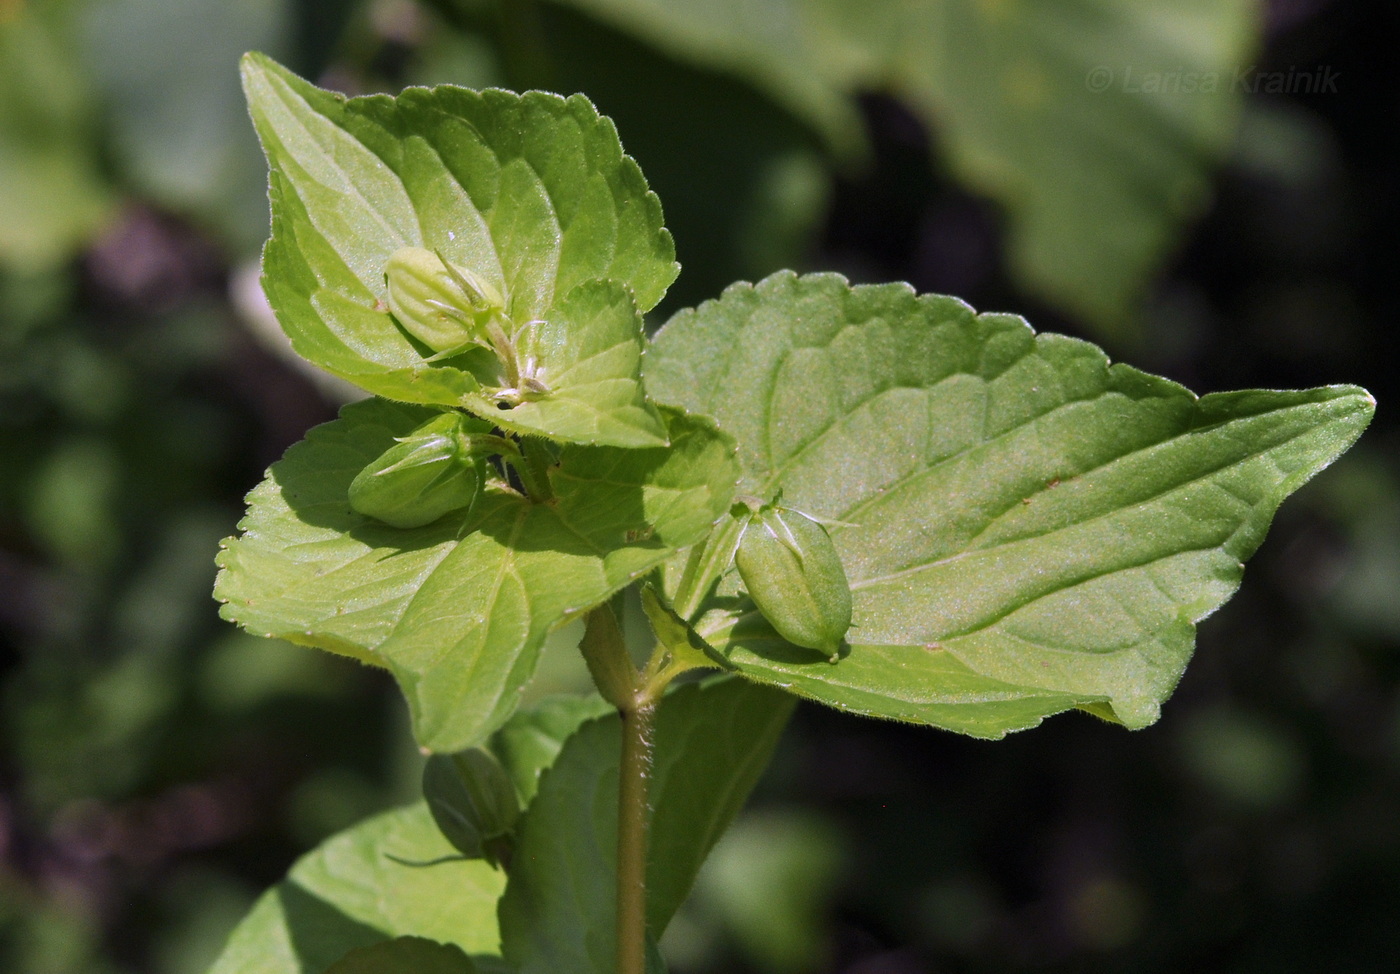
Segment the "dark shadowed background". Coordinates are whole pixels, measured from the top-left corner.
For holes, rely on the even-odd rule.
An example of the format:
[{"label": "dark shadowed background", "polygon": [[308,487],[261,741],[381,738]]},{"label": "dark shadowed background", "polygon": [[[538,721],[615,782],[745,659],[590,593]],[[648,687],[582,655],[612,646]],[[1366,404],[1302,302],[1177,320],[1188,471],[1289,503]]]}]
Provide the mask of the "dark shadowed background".
[{"label": "dark shadowed background", "polygon": [[[13,974],[200,974],[252,899],[303,850],[369,813],[413,798],[420,765],[389,678],[324,654],[250,637],[219,621],[211,596],[215,551],[265,467],[348,395],[289,359],[258,298],[255,255],[267,229],[264,167],[237,88],[236,56],[260,48],[324,85],[359,94],[428,82],[583,90],[610,116],[663,202],[684,272],[654,320],[780,267],[842,271],[856,281],[902,280],[1102,343],[1113,355],[1202,391],[1360,382],[1381,402],[1377,420],[1356,449],[1285,505],[1236,598],[1201,627],[1197,655],[1158,726],[1133,734],[1075,713],[994,744],[802,707],[750,809],[719,847],[665,943],[676,974],[1072,971],[1387,972],[1400,966],[1400,431],[1396,423],[1400,150],[1393,52],[1400,41],[1400,8],[1354,0],[1091,0],[924,0],[890,5],[849,0],[558,0],[0,0],[0,969]],[[571,647],[555,645],[537,682],[539,692],[582,690],[586,676]]]}]

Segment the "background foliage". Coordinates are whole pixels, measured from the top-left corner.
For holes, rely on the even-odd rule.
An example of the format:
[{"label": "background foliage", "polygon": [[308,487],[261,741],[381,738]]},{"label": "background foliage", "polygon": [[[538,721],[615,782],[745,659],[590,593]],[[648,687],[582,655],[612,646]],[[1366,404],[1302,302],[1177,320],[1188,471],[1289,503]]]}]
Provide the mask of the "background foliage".
[{"label": "background foliage", "polygon": [[[428,81],[585,91],[616,125],[662,200],[684,272],[652,320],[782,266],[844,272],[857,281],[901,280],[1103,342],[1112,354],[1201,390],[1361,382],[1383,406],[1358,448],[1285,507],[1238,597],[1201,628],[1198,655],[1159,725],[1136,735],[1072,714],[995,745],[802,707],[754,804],[717,848],[665,945],[677,972],[1117,970],[1383,970],[1396,954],[1400,900],[1400,483],[1393,398],[1397,179],[1382,64],[1400,36],[1400,14],[1357,0],[1041,3],[1034,7],[932,0],[877,9],[838,0],[721,5],[643,0],[497,4],[467,0],[0,0],[0,848],[0,968],[20,974],[201,972],[253,897],[315,840],[412,795],[419,770],[400,701],[386,678],[323,654],[246,636],[218,621],[210,598],[214,553],[265,467],[347,394],[297,370],[261,314],[252,265],[266,230],[265,169],[237,87],[236,56],[257,47],[324,84],[359,93]],[[536,690],[578,691],[583,667],[561,639]],[[1215,93],[1165,79],[1217,71]],[[1296,78],[1327,73],[1332,85],[1309,95]]]}]

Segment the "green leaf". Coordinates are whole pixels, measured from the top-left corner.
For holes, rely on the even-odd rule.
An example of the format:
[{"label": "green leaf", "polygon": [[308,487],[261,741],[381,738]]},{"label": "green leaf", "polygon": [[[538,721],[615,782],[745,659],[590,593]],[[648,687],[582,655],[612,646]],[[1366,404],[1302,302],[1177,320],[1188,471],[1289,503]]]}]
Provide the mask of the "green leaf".
[{"label": "green leaf", "polygon": [[663,601],[652,584],[646,583],[642,586],[640,595],[642,609],[658,642],[669,653],[673,663],[681,663],[693,668],[712,666],[705,649],[705,645],[694,632],[693,628],[669,605]]},{"label": "green leaf", "polygon": [[[506,877],[480,860],[462,860],[436,827],[424,803],[361,822],[299,860],[285,880],[267,892],[235,930],[210,974],[318,974],[334,963],[398,963],[401,951],[420,951],[446,961],[447,953],[424,945],[394,946],[392,938],[424,938],[464,949],[479,972],[509,970],[499,956],[496,908]],[[720,677],[673,692],[659,711],[650,916],[658,935],[686,893],[704,856],[739,808],[767,761],[792,708],[792,698],[740,680]],[[592,832],[550,834],[553,828],[575,828],[595,813],[588,807],[567,808],[569,799],[611,775],[611,790],[598,792],[606,831],[577,847],[579,874],[596,888],[612,882],[611,862],[598,860],[598,842],[615,832],[618,719],[597,697],[549,699],[515,715],[493,739],[492,749],[525,786],[526,822],[536,807],[530,800],[542,780],[541,817],[530,846],[516,854],[524,890],[540,882],[554,896],[550,863],[539,859],[552,840],[568,845]],[[612,910],[611,887],[604,896],[587,903],[587,910]],[[592,950],[594,937],[581,937],[568,951]],[[648,969],[665,970],[654,950]],[[557,760],[563,769],[557,777],[549,772]],[[504,909],[519,918],[519,904]]]},{"label": "green leaf", "polygon": [[[499,906],[504,955],[525,974],[559,972],[608,974],[615,968],[615,860],[620,722],[615,714],[585,723],[567,742],[552,767],[544,775],[518,834],[510,881]],[[689,889],[706,854],[742,805],[768,760],[792,709],[792,698],[745,681],[723,676],[682,687],[665,697],[657,713],[648,876],[648,919],[651,935],[658,939]]]},{"label": "green leaf", "polygon": [[[727,73],[729,65],[689,66],[656,47],[624,36],[591,17],[545,6],[541,10],[549,39],[550,73],[554,90],[586,92],[625,135],[628,151],[643,165],[652,189],[664,200],[667,225],[674,236],[683,273],[666,295],[672,311],[710,298],[736,279],[752,280],[811,258],[813,236],[826,223],[832,171],[809,127],[749,83]],[[858,138],[861,129],[852,104],[837,98],[836,108],[850,124],[845,130]],[[769,45],[766,60],[775,63],[777,46]]]},{"label": "green leaf", "polygon": [[562,0],[682,58],[748,79],[805,118],[841,149],[861,139],[852,97],[868,90],[894,91],[913,107],[931,129],[960,180],[1006,208],[1011,268],[1023,283],[1106,331],[1120,330],[1183,223],[1199,212],[1208,190],[1209,168],[1226,153],[1236,126],[1248,58],[1257,36],[1257,6],[1247,0],[1173,0],[1145,5],[1137,0],[1045,0],[1039,3],[933,0],[874,5],[857,0],[760,0],[740,5],[721,0]]},{"label": "green leaf", "polygon": [[[437,828],[425,802],[367,820],[328,840],[294,866],[287,879],[262,896],[235,932],[211,974],[319,974],[328,963],[353,949],[384,943],[386,937],[426,937],[463,947],[481,973],[510,970],[497,953],[496,901],[505,888],[505,875],[480,861],[465,862]],[[521,785],[521,800],[528,806],[541,774],[552,765],[566,741],[584,722],[614,711],[597,697],[551,697],[515,714],[492,739],[491,750]]]},{"label": "green leaf", "polygon": [[[583,97],[442,87],[352,100],[315,88],[261,55],[248,55],[243,62],[244,88],[271,167],[273,234],[264,254],[264,283],[275,312],[301,356],[374,393],[397,400],[465,407],[510,430],[581,442],[636,446],[663,442],[662,430],[643,400],[636,379],[642,339],[637,311],[652,308],[677,274],[673,244],[661,221],[660,206],[631,158],[623,155],[614,127]],[[522,332],[540,321],[533,348],[552,394],[519,415],[498,410],[493,353],[483,349],[439,359],[399,327],[388,313],[384,269],[394,252],[409,246],[432,249],[505,295],[505,313]]]},{"label": "green leaf", "polygon": [[527,346],[547,366],[541,374],[551,393],[541,399],[524,401],[506,413],[495,411],[491,416],[494,423],[517,431],[537,433],[573,442],[641,447],[665,444],[665,429],[654,407],[645,400],[640,380],[641,355],[644,341],[642,320],[629,295],[616,281],[588,281],[571,291],[558,305],[552,317],[540,323]]},{"label": "green leaf", "polygon": [[581,697],[558,696],[547,698],[530,707],[517,711],[505,725],[491,737],[491,748],[514,781],[523,803],[528,805],[536,794],[541,776],[554,762],[567,739],[585,722],[612,713],[614,709],[595,694]]},{"label": "green leaf", "polygon": [[471,961],[459,948],[416,937],[401,937],[369,946],[356,948],[326,970],[324,974],[476,974],[476,968]]},{"label": "green leaf", "polygon": [[457,946],[468,953],[499,954],[495,905],[505,885],[505,876],[482,861],[456,859],[429,866],[406,865],[452,857],[455,851],[437,829],[422,803],[369,819],[336,836],[298,861],[285,879],[264,894],[234,932],[210,974],[320,974],[350,951],[397,937],[420,937]]},{"label": "green leaf", "polygon": [[841,708],[994,738],[1076,705],[1136,728],[1153,722],[1192,653],[1195,623],[1230,597],[1280,501],[1348,448],[1369,422],[1375,403],[1363,389],[1341,386],[1297,392],[1248,391],[1196,397],[1175,383],[1109,362],[1097,347],[1059,335],[1035,335],[1021,318],[976,313],[956,299],[917,295],[903,285],[852,287],[835,275],[778,275],[676,316],[659,334],[648,357],[647,385],[657,399],[710,415],[739,441],[743,492],[767,498],[781,487],[784,505],[838,522],[830,532],[850,579],[855,601],[850,654],[834,665],[780,641],[729,575],[696,628],[738,671]]},{"label": "green leaf", "polygon": [[508,717],[533,671],[543,639],[552,629],[585,612],[705,533],[729,505],[738,471],[731,442],[702,418],[667,415],[670,448],[565,447],[551,475],[556,501],[537,505],[499,484],[488,487],[465,518],[450,515],[422,528],[394,529],[352,512],[346,499],[349,483],[364,465],[431,414],[431,409],[373,400],[348,406],[338,420],[315,429],[280,462],[251,494],[241,537],[225,543],[216,590],[225,617],[256,633],[342,653],[391,670],[408,698],[418,742],[435,751],[456,751],[478,743]]}]

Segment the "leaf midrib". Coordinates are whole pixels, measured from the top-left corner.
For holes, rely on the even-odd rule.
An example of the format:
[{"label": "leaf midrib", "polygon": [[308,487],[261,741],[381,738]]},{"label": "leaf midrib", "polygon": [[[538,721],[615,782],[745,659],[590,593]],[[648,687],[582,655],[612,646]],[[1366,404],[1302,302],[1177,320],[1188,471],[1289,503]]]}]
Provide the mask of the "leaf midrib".
[{"label": "leaf midrib", "polygon": [[[387,239],[395,239],[400,235],[383,217],[378,206],[365,197],[355,180],[349,178],[350,174],[330,155],[301,118],[301,113],[295,109],[297,105],[303,106],[308,114],[328,120],[327,116],[298,95],[280,79],[269,73],[265,73],[271,86],[277,93],[281,102],[288,108],[294,124],[312,146],[317,155],[331,168],[345,176],[344,184],[352,189],[352,194],[373,217],[383,230]],[[342,127],[336,124],[337,130],[358,143],[374,156],[397,179],[406,199],[412,201],[397,172],[369,147]],[[422,240],[422,228],[416,205],[412,209],[418,225],[418,236]],[[298,166],[311,181],[330,189],[336,189],[311,178],[302,167]],[[295,189],[295,181],[290,181],[293,193],[300,198],[301,194]],[[284,149],[285,156],[294,161],[295,155]]]}]

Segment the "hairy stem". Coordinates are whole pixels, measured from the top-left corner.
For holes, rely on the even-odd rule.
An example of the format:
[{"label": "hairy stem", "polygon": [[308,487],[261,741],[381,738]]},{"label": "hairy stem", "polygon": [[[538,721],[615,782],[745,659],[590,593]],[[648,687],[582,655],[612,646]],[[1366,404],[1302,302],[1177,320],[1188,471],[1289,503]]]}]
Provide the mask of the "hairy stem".
[{"label": "hairy stem", "polygon": [[514,341],[512,337],[505,332],[500,322],[493,316],[486,329],[490,345],[506,372],[506,377],[509,388],[519,391],[522,377]]},{"label": "hairy stem", "polygon": [[649,799],[648,795],[652,761],[655,702],[638,693],[637,705],[620,711],[622,727],[617,854],[617,974],[645,974],[647,935],[646,899],[646,878],[648,851]]},{"label": "hairy stem", "polygon": [[524,437],[519,444],[519,450],[516,456],[506,455],[506,459],[511,462],[529,498],[536,503],[547,503],[555,499],[549,474],[553,459],[543,441]]},{"label": "hairy stem", "polygon": [[606,603],[588,613],[580,648],[601,695],[617,708],[621,720],[616,867],[616,969],[619,974],[645,974],[647,954],[647,908],[646,885],[650,807],[648,793],[652,768],[654,718],[666,687],[674,677],[696,665],[692,660],[675,658],[659,640],[643,672],[638,672],[627,652],[623,636],[610,607]]}]

